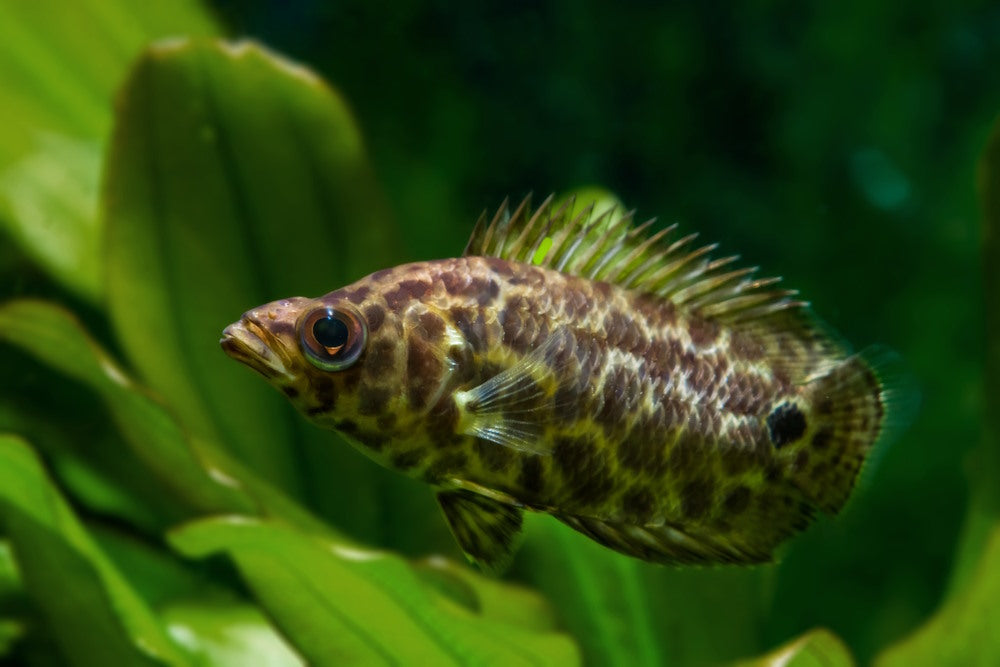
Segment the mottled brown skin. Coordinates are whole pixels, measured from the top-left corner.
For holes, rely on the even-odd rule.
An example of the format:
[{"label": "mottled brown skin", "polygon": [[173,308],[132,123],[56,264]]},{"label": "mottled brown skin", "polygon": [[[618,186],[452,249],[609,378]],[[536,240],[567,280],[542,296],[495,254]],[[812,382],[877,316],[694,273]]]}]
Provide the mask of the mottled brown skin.
[{"label": "mottled brown skin", "polygon": [[[289,298],[249,311],[241,322],[281,357],[286,373],[273,374],[244,352],[242,360],[263,373],[312,421],[350,436],[373,459],[440,487],[477,485],[530,509],[550,512],[606,545],[655,561],[657,552],[622,542],[594,520],[627,526],[673,528],[699,543],[698,551],[716,560],[768,561],[776,543],[805,525],[816,508],[837,510],[842,500],[808,490],[828,484],[830,475],[848,475],[847,491],[862,461],[843,463],[828,445],[861,419],[880,421],[881,414],[845,415],[816,392],[808,377],[829,371],[834,361],[822,354],[826,339],[748,325],[734,328],[681,311],[665,299],[529,265],[488,257],[464,257],[405,265],[381,271],[318,299]],[[474,388],[539,348],[554,335],[559,343],[549,346],[538,381],[544,390],[529,418],[540,424],[540,455],[504,446],[464,433],[469,415],[456,400],[457,392]],[[299,350],[296,320],[319,304],[335,306],[347,300],[364,315],[369,339],[360,360],[345,371],[325,372],[308,363]],[[670,560],[686,561],[682,545]],[[877,379],[869,372],[873,394],[879,393]]]}]

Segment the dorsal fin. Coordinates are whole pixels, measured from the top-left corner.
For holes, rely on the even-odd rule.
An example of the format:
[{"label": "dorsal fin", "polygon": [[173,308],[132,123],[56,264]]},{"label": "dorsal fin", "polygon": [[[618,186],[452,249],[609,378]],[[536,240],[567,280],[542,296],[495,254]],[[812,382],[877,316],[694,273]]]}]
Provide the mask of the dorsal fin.
[{"label": "dorsal fin", "polygon": [[791,309],[802,310],[806,303],[795,298],[797,292],[776,287],[779,278],[754,278],[757,267],[734,269],[730,267],[739,257],[709,258],[717,244],[695,245],[696,233],[674,239],[676,224],[649,235],[646,231],[654,219],[632,226],[633,212],[619,213],[611,207],[595,214],[595,205],[591,204],[577,211],[575,198],[571,197],[555,206],[553,194],[532,210],[530,194],[512,212],[506,200],[487,225],[487,215],[481,216],[466,247],[464,255],[492,256],[535,265],[590,279],[613,283],[625,288],[659,296],[692,313],[720,321],[752,321],[770,314]]}]

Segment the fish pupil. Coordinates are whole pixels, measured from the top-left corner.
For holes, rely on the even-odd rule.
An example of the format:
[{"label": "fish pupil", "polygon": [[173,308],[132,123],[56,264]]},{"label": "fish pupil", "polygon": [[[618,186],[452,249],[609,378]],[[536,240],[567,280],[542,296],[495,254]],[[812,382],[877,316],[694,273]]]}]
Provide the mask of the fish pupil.
[{"label": "fish pupil", "polygon": [[313,335],[318,343],[329,350],[336,350],[344,346],[348,342],[349,332],[346,324],[336,317],[329,316],[316,321],[312,328]]},{"label": "fish pupil", "polygon": [[773,444],[776,448],[799,439],[805,433],[807,426],[805,417],[795,404],[786,402],[777,407],[768,417],[766,421]]}]

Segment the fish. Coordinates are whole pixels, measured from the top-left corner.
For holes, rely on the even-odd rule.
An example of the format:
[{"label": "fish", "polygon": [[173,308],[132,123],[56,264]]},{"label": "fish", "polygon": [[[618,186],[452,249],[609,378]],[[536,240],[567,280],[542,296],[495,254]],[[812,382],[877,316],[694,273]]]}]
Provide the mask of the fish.
[{"label": "fish", "polygon": [[490,573],[504,570],[518,546],[525,511],[546,513],[608,548],[647,561],[671,565],[767,563],[784,541],[810,524],[818,511],[835,515],[845,504],[868,457],[890,428],[907,392],[882,369],[878,353],[856,353],[813,314],[809,304],[771,278],[756,278],[756,267],[734,268],[737,256],[711,258],[717,246],[695,244],[696,234],[678,236],[675,224],[651,233],[652,220],[633,225],[634,214],[578,206],[571,198],[557,206],[552,195],[535,208],[528,197],[514,208],[506,200],[493,217],[481,216],[461,256],[389,267],[317,298],[288,297],[252,309],[224,330],[220,345],[228,355],[259,373],[313,423],[338,432],[373,461],[430,484],[455,539],[468,559]]}]

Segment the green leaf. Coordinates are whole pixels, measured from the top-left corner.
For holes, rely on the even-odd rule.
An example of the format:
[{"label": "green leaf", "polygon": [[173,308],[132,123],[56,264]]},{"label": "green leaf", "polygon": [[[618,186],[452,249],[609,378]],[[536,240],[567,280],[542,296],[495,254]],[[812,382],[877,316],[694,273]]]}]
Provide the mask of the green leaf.
[{"label": "green leaf", "polygon": [[21,587],[21,579],[9,540],[0,540],[0,599],[6,598],[16,593]]},{"label": "green leaf", "polygon": [[160,613],[170,635],[192,655],[197,664],[215,667],[240,667],[253,664],[275,667],[300,667],[305,664],[257,608],[247,604],[224,600],[207,600],[202,596],[195,600],[173,602]]},{"label": "green leaf", "polygon": [[[525,530],[526,538],[522,553],[515,560],[515,573],[548,598],[569,631],[580,641],[586,660],[594,664],[660,665],[665,664],[714,664],[759,650],[759,625],[754,621],[765,614],[762,591],[770,568],[669,568],[625,556],[596,543],[549,516],[527,513]],[[718,627],[726,627],[727,642],[718,642]]]},{"label": "green leaf", "polygon": [[757,658],[736,663],[737,667],[850,667],[855,664],[850,652],[841,640],[828,630],[820,628],[812,630],[767,654]]},{"label": "green leaf", "polygon": [[432,556],[414,564],[418,573],[424,581],[434,586],[439,591],[485,618],[519,626],[531,630],[558,630],[558,621],[550,603],[534,590],[484,575],[455,561],[439,556]]},{"label": "green leaf", "polygon": [[96,216],[100,154],[110,126],[113,92],[131,61],[147,41],[167,34],[210,35],[218,31],[197,0],[162,3],[136,3],[125,0],[82,0],[68,4],[54,0],[39,0],[30,2],[4,2],[0,8],[0,106],[4,111],[4,121],[0,129],[0,225],[6,226],[11,238],[64,285],[95,301],[102,292],[102,266],[99,260],[100,230]]},{"label": "green leaf", "polygon": [[[323,294],[379,266],[391,231],[355,125],[342,99],[311,72],[254,44],[174,40],[153,46],[139,62],[122,91],[104,192],[110,306],[113,322],[132,363],[196,434],[228,444],[239,459],[285,489],[298,489],[297,452],[301,427],[288,415],[291,408],[262,381],[221,354],[217,341],[222,330],[245,310],[283,296]],[[368,466],[352,454],[336,460],[340,473],[364,480]]]},{"label": "green leaf", "polygon": [[949,597],[940,609],[927,623],[908,637],[890,647],[880,654],[876,663],[879,667],[937,665],[1000,665],[1000,540],[1000,523],[995,523],[987,539],[984,551],[963,586]]},{"label": "green leaf", "polygon": [[664,663],[656,620],[651,615],[648,582],[644,581],[642,569],[649,566],[600,546],[552,519],[529,514],[527,518],[524,566],[523,576],[554,601],[574,636],[578,638],[589,661],[595,664],[613,664],[655,665]]},{"label": "green leaf", "polygon": [[163,485],[194,509],[205,511],[246,511],[250,507],[236,490],[219,482],[225,475],[210,476],[211,465],[193,451],[186,435],[167,411],[142,391],[86,333],[78,321],[63,308],[42,301],[20,300],[0,305],[0,339],[15,345],[61,372],[91,388],[101,396],[133,451]]},{"label": "green leaf", "polygon": [[171,534],[171,544],[186,554],[199,558],[222,550],[232,557],[263,607],[310,664],[325,665],[354,664],[576,664],[580,659],[570,638],[550,632],[531,632],[521,626],[483,618],[426,587],[402,559],[387,553],[370,551],[296,532],[286,525],[237,517],[224,517],[187,524]]},{"label": "green leaf", "polygon": [[10,237],[57,280],[91,300],[97,300],[103,290],[99,246],[99,233],[96,216],[100,158],[100,148],[97,142],[73,140],[61,135],[45,134],[37,136],[35,151],[0,171],[0,221],[5,222]]},{"label": "green leaf", "polygon": [[3,435],[0,439],[0,512],[13,546],[25,588],[43,614],[66,660],[74,664],[143,664],[157,662],[176,665],[189,663],[164,632],[157,619],[92,540],[47,476],[40,462],[26,443],[13,436]]}]

